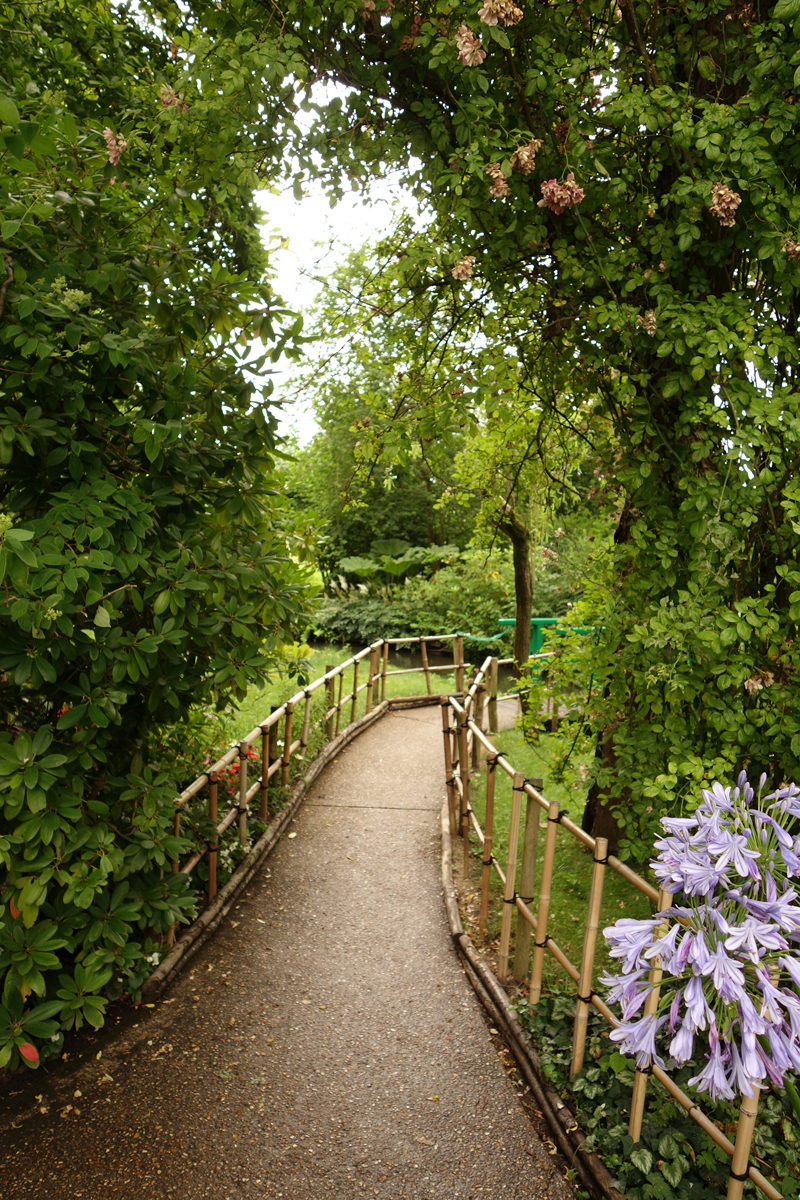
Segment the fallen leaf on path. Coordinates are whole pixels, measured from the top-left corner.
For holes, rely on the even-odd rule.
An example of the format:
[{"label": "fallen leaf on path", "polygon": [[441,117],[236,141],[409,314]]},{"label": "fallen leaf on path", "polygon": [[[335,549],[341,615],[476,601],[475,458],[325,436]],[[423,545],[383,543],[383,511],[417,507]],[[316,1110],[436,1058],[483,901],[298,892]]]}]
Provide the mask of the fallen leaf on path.
[{"label": "fallen leaf on path", "polygon": [[439,1096],[435,1094],[426,1098],[429,1100],[435,1102],[439,1103]]}]

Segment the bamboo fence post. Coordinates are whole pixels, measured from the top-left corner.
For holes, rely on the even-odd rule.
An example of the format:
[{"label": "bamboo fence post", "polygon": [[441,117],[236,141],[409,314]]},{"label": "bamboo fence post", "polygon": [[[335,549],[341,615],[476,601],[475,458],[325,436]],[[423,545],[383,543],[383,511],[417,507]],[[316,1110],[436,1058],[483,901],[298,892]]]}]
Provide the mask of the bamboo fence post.
[{"label": "bamboo fence post", "polygon": [[[269,762],[271,767],[277,761],[280,756],[278,722],[276,719],[270,728],[269,747]],[[276,705],[271,705],[271,715],[278,711],[280,706]]]},{"label": "bamboo fence post", "polygon": [[498,657],[492,657],[490,665],[488,696],[488,709],[489,731],[495,734],[498,730],[498,711],[497,707],[498,685]]},{"label": "bamboo fence post", "polygon": [[[637,1065],[635,1072],[628,1132],[634,1143],[640,1140],[647,1085],[648,1071],[640,1070]],[[652,989],[645,1000],[643,1016],[655,1015],[657,1011],[662,973],[660,960],[657,956],[653,961],[648,977]],[[659,913],[670,907],[672,900],[672,893],[662,888],[659,892],[657,913]],[[664,936],[668,930],[669,921],[663,921],[657,936]]]},{"label": "bamboo fence post", "polygon": [[468,738],[468,716],[465,712],[460,723],[460,748],[459,755],[460,773],[462,786],[461,799],[461,827],[463,846],[463,876],[465,882],[469,877],[469,823],[470,801],[470,784]]},{"label": "bamboo fence post", "polygon": [[432,694],[431,682],[426,644],[424,638],[421,638],[420,643],[423,668],[425,675],[426,687],[428,696]]},{"label": "bamboo fence post", "polygon": [[447,796],[451,836],[456,837],[458,830],[455,799],[456,791],[453,773],[453,765],[451,751],[450,716],[450,710],[448,701],[446,697],[441,697],[441,705]]},{"label": "bamboo fence post", "polygon": [[[176,809],[173,825],[173,833],[176,839],[180,837],[181,827],[181,816],[180,809]],[[173,873],[178,873],[179,869],[179,864],[177,858],[176,858],[172,866]]]},{"label": "bamboo fence post", "polygon": [[[327,741],[331,741],[334,735],[334,715],[332,711],[335,706],[335,679],[331,678],[326,681],[327,708],[328,712],[325,723],[325,735]],[[328,664],[325,668],[325,674],[327,675],[335,669],[335,664]]]},{"label": "bamboo fence post", "polygon": [[[520,897],[528,907],[532,907],[534,897],[536,862],[539,832],[539,806],[532,796],[527,795],[522,860],[520,875]],[[522,983],[527,975],[530,965],[531,927],[528,921],[518,911],[516,920],[515,949],[513,968],[514,977],[518,983]],[[541,790],[544,781],[537,778],[530,781],[535,788]]]},{"label": "bamboo fence post", "polygon": [[573,1038],[573,1048],[570,1078],[581,1070],[584,1061],[589,1009],[591,1003],[594,963],[599,926],[605,870],[608,859],[608,840],[599,836],[595,842],[591,887],[578,986],[578,991]]},{"label": "bamboo fence post", "polygon": [[386,700],[386,681],[388,665],[389,645],[388,639],[383,644],[381,679],[381,700]]},{"label": "bamboo fence post", "polygon": [[[482,684],[478,687],[475,698],[474,721],[480,730],[483,728],[484,695],[485,691],[484,685]],[[473,742],[472,753],[473,767],[475,771],[480,770],[482,765],[483,747],[482,743],[479,738],[474,737]]]},{"label": "bamboo fence post", "polygon": [[217,774],[212,774],[209,779],[208,816],[214,831],[211,840],[208,845],[208,899],[209,903],[215,898],[217,891],[217,874],[218,838],[216,829],[218,820],[218,778]]},{"label": "bamboo fence post", "polygon": [[510,822],[508,855],[506,869],[506,880],[504,894],[504,903],[501,926],[501,934],[497,973],[501,983],[505,983],[507,978],[512,912],[515,907],[517,855],[522,798],[525,780],[522,772],[515,772],[513,782],[512,801]]},{"label": "bamboo fence post", "polygon": [[247,782],[248,778],[247,765],[247,751],[248,747],[246,741],[242,741],[239,745],[239,800],[238,804],[239,822],[239,838],[241,846],[245,846],[247,842]]},{"label": "bamboo fence post", "polygon": [[555,854],[557,829],[560,818],[560,807],[558,801],[552,801],[548,808],[547,828],[540,886],[536,936],[534,947],[531,981],[529,992],[529,1002],[534,1005],[541,998],[544,952],[548,938],[547,928],[548,922]]},{"label": "bamboo fence post", "polygon": [[492,858],[493,821],[497,761],[500,755],[496,754],[487,761],[486,798],[484,828],[484,843],[483,850],[481,894],[479,924],[480,933],[485,938],[488,934],[488,900]]},{"label": "bamboo fence post", "polygon": [[308,740],[310,720],[310,715],[312,699],[312,694],[307,690],[305,690],[305,700],[303,726],[299,751],[299,756],[302,761],[305,757],[306,749]]},{"label": "bamboo fence post", "polygon": [[339,687],[337,707],[335,729],[335,735],[338,735],[339,731],[343,698],[344,676],[345,673],[343,669],[339,675]]},{"label": "bamboo fence post", "polygon": [[459,694],[463,695],[465,689],[464,668],[464,648],[463,637],[459,635],[455,640],[456,690]]},{"label": "bamboo fence post", "polygon": [[261,733],[261,777],[260,800],[260,818],[262,822],[266,822],[268,814],[268,789],[269,749],[270,729],[262,726]]},{"label": "bamboo fence post", "polygon": [[743,1186],[748,1174],[748,1165],[760,1094],[759,1086],[754,1085],[754,1097],[743,1096],[741,1104],[727,1193],[727,1200],[741,1200],[743,1193]]},{"label": "bamboo fence post", "polygon": [[353,685],[351,709],[350,722],[351,723],[355,722],[358,691],[357,683],[358,685],[359,662],[355,662],[353,669]]},{"label": "bamboo fence post", "polygon": [[291,702],[287,702],[286,706],[285,721],[285,733],[281,775],[283,787],[287,787],[289,782],[289,774],[291,751],[291,741],[293,712],[294,706]]},{"label": "bamboo fence post", "polygon": [[[181,822],[180,809],[176,807],[173,823],[173,833],[176,838],[180,838],[180,828]],[[168,930],[167,942],[170,947],[174,945],[176,926],[174,921]],[[177,856],[172,865],[172,873],[179,873],[179,864]]]},{"label": "bamboo fence post", "polygon": [[368,662],[368,676],[366,684],[366,699],[365,714],[371,712],[372,702],[372,691],[374,672],[374,658],[375,652],[371,647]]}]

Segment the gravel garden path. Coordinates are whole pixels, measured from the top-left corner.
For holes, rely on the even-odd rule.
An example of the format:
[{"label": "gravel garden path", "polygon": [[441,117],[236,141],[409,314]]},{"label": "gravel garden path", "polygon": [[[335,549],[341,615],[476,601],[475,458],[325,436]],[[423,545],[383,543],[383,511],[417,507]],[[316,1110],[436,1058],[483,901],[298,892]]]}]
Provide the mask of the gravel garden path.
[{"label": "gravel garden path", "polygon": [[163,999],[49,1074],[43,1069],[0,1116],[0,1195],[5,1200],[108,1200],[282,1197],[286,1200],[351,1200],[355,1197],[524,1200],[566,1200],[574,1193],[513,1089],[486,1021],[452,946],[441,896],[439,817],[444,791],[439,707],[390,713],[347,747],[317,781],[291,828],[215,937],[200,951]]}]

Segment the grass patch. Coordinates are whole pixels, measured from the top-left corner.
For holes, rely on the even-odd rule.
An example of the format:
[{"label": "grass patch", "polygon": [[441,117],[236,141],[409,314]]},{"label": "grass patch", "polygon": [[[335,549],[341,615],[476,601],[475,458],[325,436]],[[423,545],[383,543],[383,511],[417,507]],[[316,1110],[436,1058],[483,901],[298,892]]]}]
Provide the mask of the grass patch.
[{"label": "grass patch", "polygon": [[[576,968],[580,965],[593,865],[592,852],[561,827],[558,833],[548,931]],[[525,742],[520,730],[512,729],[497,734],[491,739],[511,764],[527,778],[541,777],[544,781],[543,793],[548,800],[557,800],[576,825],[580,823],[586,796],[585,790],[578,786],[569,787],[559,781],[551,766],[551,755],[558,749],[555,740],[546,733],[535,746]],[[605,874],[601,927],[611,925],[620,917],[641,918],[651,916],[651,901],[609,868]],[[493,851],[504,871],[507,860],[512,796],[512,779],[498,768],[496,779]],[[489,903],[488,942],[499,938],[503,904],[503,891],[499,876],[492,870]],[[467,916],[477,916],[482,848],[474,832],[471,836],[472,877],[471,900],[464,894]],[[482,827],[485,821],[486,773],[484,769],[473,778],[472,806]],[[557,990],[570,981],[561,968],[548,953],[545,957],[543,986]],[[547,820],[545,811],[540,810],[535,895],[532,911],[537,912]],[[598,940],[595,962],[595,975],[611,965],[602,934]],[[519,837],[517,885],[521,866],[522,841]]]}]

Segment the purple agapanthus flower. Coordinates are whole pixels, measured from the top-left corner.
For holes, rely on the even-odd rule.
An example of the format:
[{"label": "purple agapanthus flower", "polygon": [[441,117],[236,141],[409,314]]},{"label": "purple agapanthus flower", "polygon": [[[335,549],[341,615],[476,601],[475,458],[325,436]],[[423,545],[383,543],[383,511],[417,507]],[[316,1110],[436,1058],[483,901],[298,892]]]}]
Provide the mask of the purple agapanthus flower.
[{"label": "purple agapanthus flower", "polygon": [[[686,900],[647,920],[622,920],[604,931],[612,957],[621,960],[622,974],[602,976],[610,1003],[621,1005],[623,1020],[611,1035],[623,1052],[635,1055],[639,1067],[661,1062],[659,1050],[682,1064],[702,1050],[706,1062],[689,1084],[717,1099],[750,1094],[768,1082],[780,1088],[787,1070],[800,1071],[800,894],[787,881],[800,875],[800,839],[791,827],[800,817],[800,788],[791,783],[765,796],[766,775],[755,789],[742,771],[734,788],[717,783],[702,792],[702,801],[691,816],[664,818],[652,868],[662,887],[674,894],[682,892]],[[652,991],[649,974],[655,965],[662,969],[657,1011],[634,1020]]]}]

